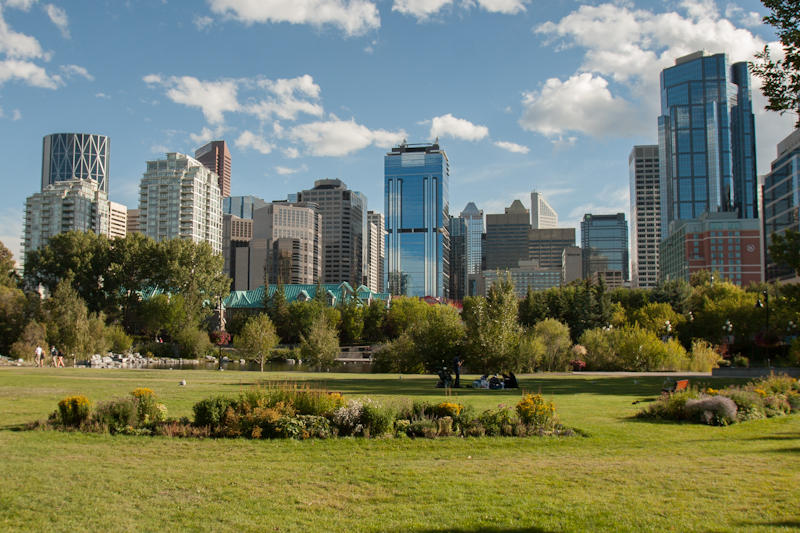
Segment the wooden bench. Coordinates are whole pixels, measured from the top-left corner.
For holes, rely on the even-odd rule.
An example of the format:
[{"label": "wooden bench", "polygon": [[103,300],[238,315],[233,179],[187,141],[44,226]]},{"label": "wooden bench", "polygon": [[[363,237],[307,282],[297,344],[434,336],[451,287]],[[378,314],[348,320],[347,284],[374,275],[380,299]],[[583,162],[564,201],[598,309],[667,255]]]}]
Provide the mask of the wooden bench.
[{"label": "wooden bench", "polygon": [[688,389],[689,379],[683,379],[681,380],[677,380],[672,386],[668,387],[662,388],[662,394],[670,395],[676,392],[684,391]]}]

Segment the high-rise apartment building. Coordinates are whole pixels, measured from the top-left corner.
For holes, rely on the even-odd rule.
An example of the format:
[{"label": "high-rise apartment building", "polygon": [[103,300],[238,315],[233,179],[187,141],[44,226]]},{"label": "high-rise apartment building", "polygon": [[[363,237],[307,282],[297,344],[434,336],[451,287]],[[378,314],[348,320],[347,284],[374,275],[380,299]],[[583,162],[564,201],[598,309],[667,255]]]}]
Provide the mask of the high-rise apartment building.
[{"label": "high-rise apartment building", "polygon": [[109,238],[125,238],[127,234],[127,212],[128,210],[126,206],[118,203],[109,201]]},{"label": "high-rise apartment building", "polygon": [[484,216],[483,211],[478,209],[474,202],[469,202],[461,212],[460,217],[465,220],[466,226],[465,252],[466,254],[466,273],[477,273],[481,271],[482,242],[484,229]]},{"label": "high-rise apartment building", "polygon": [[73,231],[91,232],[108,236],[109,230],[110,208],[106,193],[97,181],[81,179],[61,180],[44,187],[42,191],[34,194],[26,199],[25,210],[23,253],[24,256],[46,245],[49,238],[61,233]]},{"label": "high-rise apartment building", "polygon": [[658,273],[659,247],[661,239],[661,232],[659,166],[659,145],[640,145],[634,146],[629,156],[629,174],[631,226],[630,238],[631,242],[631,261],[632,287],[637,288],[654,288],[658,283],[659,277]]},{"label": "high-rise apartment building", "polygon": [[166,158],[147,162],[147,169],[140,182],[139,221],[141,231],[157,241],[178,238],[188,239],[197,242],[208,242],[215,253],[222,254],[222,204],[217,175],[196,160],[186,155],[172,152],[166,154]]},{"label": "high-rise apartment building", "polygon": [[[248,291],[265,284],[265,278],[271,284],[313,284],[319,282],[322,274],[322,216],[314,203],[304,203],[272,202],[255,210],[252,222],[252,237],[248,246]],[[237,270],[243,259],[242,252],[237,249],[236,264]],[[243,285],[237,280],[237,286]]]},{"label": "high-rise apartment building", "polygon": [[367,251],[367,200],[363,194],[348,189],[345,183],[338,179],[323,179],[315,181],[314,188],[297,192],[298,202],[312,202],[318,205],[322,220],[322,234],[323,256],[322,279],[323,283],[340,283],[345,281],[355,288],[364,283]]},{"label": "high-rise apartment building", "polygon": [[367,285],[370,290],[380,293],[384,293],[385,263],[385,238],[386,234],[385,225],[385,219],[383,214],[375,211],[368,211],[367,215],[369,226],[368,253],[367,261],[368,267]]},{"label": "high-rise apartment building", "polygon": [[529,257],[529,247],[530,215],[528,211],[519,200],[514,200],[510,206],[506,208],[504,214],[486,214],[486,230],[482,250],[482,271],[513,268],[517,267],[520,261],[527,261]]},{"label": "high-rise apartment building", "polygon": [[624,213],[618,213],[614,215],[601,215],[585,214],[581,223],[581,236],[583,259],[583,278],[590,279],[598,272],[603,279],[619,278],[623,281],[629,280],[629,265],[628,228]]},{"label": "high-rise apartment building", "polygon": [[449,183],[449,164],[446,154],[437,143],[411,145],[403,143],[385,155],[385,210],[387,234],[387,288],[393,294],[416,296],[448,297],[450,270],[449,266],[450,242],[448,227],[449,215],[448,191]]},{"label": "high-rise apartment building", "polygon": [[795,271],[786,265],[776,264],[770,256],[768,248],[772,243],[774,235],[783,233],[787,230],[800,231],[800,129],[797,129],[777,145],[777,158],[771,163],[771,172],[764,177],[762,201],[765,269],[765,280],[769,282],[800,282]]},{"label": "high-rise apartment building", "polygon": [[531,217],[531,225],[532,229],[550,229],[558,227],[558,216],[556,212],[544,198],[542,194],[536,191],[531,192],[531,207],[530,211]]},{"label": "high-rise apartment building", "polygon": [[231,156],[226,143],[224,140],[220,140],[210,142],[195,151],[195,159],[217,175],[221,198],[226,198],[230,196],[231,188]]},{"label": "high-rise apartment building", "polygon": [[89,180],[97,183],[99,189],[108,194],[109,190],[109,164],[110,142],[107,136],[93,134],[73,133],[59,133],[45,136],[43,140],[43,155],[41,185],[42,192],[48,186],[62,181],[81,180]]},{"label": "high-rise apartment building", "polygon": [[677,220],[696,219],[706,212],[734,211],[742,218],[757,218],[755,137],[747,62],[735,63],[729,68],[725,54],[706,55],[701,51],[677,59],[674,66],[663,70],[660,77],[661,97],[661,114],[658,119],[659,143],[661,223],[661,238],[665,240],[670,230],[670,223]]}]

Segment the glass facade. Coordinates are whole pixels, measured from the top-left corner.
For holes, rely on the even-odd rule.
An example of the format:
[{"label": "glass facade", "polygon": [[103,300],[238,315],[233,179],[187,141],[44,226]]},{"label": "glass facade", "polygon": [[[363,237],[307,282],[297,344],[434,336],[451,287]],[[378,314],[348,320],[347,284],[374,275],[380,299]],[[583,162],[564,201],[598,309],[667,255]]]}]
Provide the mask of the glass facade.
[{"label": "glass facade", "polygon": [[446,153],[436,144],[412,145],[403,144],[392,149],[385,157],[385,206],[386,224],[387,286],[390,293],[412,296],[431,296],[444,298],[449,296],[449,256],[450,252],[448,191],[449,165]]},{"label": "glass facade", "polygon": [[749,76],[746,63],[736,63],[729,70],[725,53],[706,56],[699,52],[677,60],[676,65],[661,72],[661,115],[658,120],[660,170],[661,238],[667,238],[670,223],[676,220],[696,219],[704,212],[737,211],[742,218],[757,218],[755,144]]},{"label": "glass facade", "polygon": [[800,128],[778,144],[778,156],[772,163],[770,173],[765,176],[763,187],[763,228],[765,243],[765,278],[767,282],[793,280],[795,273],[790,267],[774,263],[768,252],[768,248],[772,241],[774,235],[782,233],[788,230],[800,231]]},{"label": "glass facade", "polygon": [[71,133],[50,134],[43,138],[43,153],[41,186],[43,190],[49,185],[59,182],[78,179],[95,181],[107,195],[109,188],[108,171],[110,146],[108,137],[102,135]]},{"label": "glass facade", "polygon": [[615,215],[599,215],[585,214],[581,224],[582,243],[583,253],[583,278],[591,278],[593,273],[599,272],[601,273],[614,271],[621,272],[624,281],[629,281],[628,227],[623,213],[619,213]]},{"label": "glass facade", "polygon": [[466,273],[479,273],[481,269],[482,237],[484,230],[483,211],[478,209],[474,202],[469,202],[459,216],[466,221]]},{"label": "glass facade", "polygon": [[241,218],[252,219],[255,210],[266,205],[265,201],[257,196],[230,196],[223,198],[223,214],[234,215]]}]

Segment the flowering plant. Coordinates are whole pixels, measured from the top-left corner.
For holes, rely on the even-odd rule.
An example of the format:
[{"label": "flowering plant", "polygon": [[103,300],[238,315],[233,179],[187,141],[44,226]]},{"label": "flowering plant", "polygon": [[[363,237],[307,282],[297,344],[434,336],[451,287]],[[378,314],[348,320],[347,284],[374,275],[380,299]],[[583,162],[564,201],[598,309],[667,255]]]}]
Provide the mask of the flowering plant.
[{"label": "flowering plant", "polygon": [[582,360],[578,359],[575,359],[570,361],[570,365],[573,371],[581,371],[586,368],[586,363]]}]

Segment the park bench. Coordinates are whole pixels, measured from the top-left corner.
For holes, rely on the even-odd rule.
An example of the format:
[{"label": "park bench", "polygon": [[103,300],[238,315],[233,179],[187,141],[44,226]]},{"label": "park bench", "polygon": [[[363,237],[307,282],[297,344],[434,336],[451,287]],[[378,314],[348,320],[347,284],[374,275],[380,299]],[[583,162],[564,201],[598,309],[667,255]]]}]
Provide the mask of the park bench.
[{"label": "park bench", "polygon": [[676,392],[684,391],[688,389],[689,379],[684,379],[680,380],[677,380],[673,385],[662,388],[662,394],[670,395]]}]

